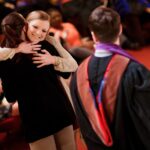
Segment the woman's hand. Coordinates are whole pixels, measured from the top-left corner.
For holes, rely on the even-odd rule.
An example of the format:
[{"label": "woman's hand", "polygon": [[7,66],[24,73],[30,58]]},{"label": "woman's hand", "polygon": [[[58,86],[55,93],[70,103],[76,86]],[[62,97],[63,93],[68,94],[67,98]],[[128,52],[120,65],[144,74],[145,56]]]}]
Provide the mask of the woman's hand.
[{"label": "woman's hand", "polygon": [[52,56],[47,50],[41,50],[42,53],[38,53],[34,54],[32,59],[34,64],[37,64],[37,68],[39,68],[47,65],[54,64],[55,64],[55,60],[56,62],[55,57],[56,56]]},{"label": "woman's hand", "polygon": [[30,43],[26,42],[23,42],[19,44],[18,48],[16,48],[16,53],[20,53],[31,54],[37,53],[37,51],[41,49],[41,45],[39,44],[33,43],[35,42]]}]

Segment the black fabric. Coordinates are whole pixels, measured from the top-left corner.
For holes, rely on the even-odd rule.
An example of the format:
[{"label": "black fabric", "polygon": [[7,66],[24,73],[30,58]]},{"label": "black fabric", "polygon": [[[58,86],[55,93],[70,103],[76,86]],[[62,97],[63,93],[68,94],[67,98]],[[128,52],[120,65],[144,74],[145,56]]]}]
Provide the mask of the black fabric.
[{"label": "black fabric", "polygon": [[[75,73],[71,81],[71,94],[73,98],[73,103],[74,103],[78,121],[84,138],[89,150],[134,150],[139,149],[140,147],[144,150],[150,150],[149,138],[150,140],[150,123],[149,119],[150,115],[150,73],[145,67],[140,64],[131,61],[126,70],[121,81],[121,82],[117,96],[117,102],[115,112],[115,116],[113,121],[110,127],[114,143],[112,147],[106,147],[97,136],[91,126],[87,118],[80,102],[80,98],[77,91],[76,79],[76,75]],[[106,67],[108,63],[111,58],[111,56],[103,58],[97,58],[93,56],[90,61],[88,68],[89,80],[95,94],[96,95],[98,91],[98,87],[103,77]]]},{"label": "black fabric", "polygon": [[[69,73],[61,73],[54,70],[53,65],[46,66],[41,68],[37,68],[36,65],[32,64],[32,55],[21,54],[21,55],[16,56],[11,60],[0,62],[0,74],[2,81],[5,95],[8,101],[11,102],[18,100],[20,113],[23,124],[24,125],[25,135],[28,142],[32,142],[53,134],[57,132],[63,128],[69,125],[74,123],[75,119],[74,113],[68,98],[58,78],[60,75],[65,78],[69,77]],[[49,46],[47,42],[42,42],[42,49],[46,49],[53,55],[58,55],[56,51],[53,46]]]}]

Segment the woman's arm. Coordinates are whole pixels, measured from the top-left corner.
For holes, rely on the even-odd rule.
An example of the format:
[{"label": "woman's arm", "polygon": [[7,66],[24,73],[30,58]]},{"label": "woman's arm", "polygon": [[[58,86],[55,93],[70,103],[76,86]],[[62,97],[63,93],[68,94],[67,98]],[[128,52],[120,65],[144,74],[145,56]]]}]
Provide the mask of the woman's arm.
[{"label": "woman's arm", "polygon": [[0,61],[9,59],[10,58],[11,59],[15,54],[15,49],[11,48],[0,48]]},{"label": "woman's arm", "polygon": [[33,43],[22,42],[17,48],[4,48],[6,47],[2,48],[0,46],[0,61],[1,61],[13,58],[16,53],[25,53],[27,54],[32,53],[36,53],[37,50],[40,50],[41,45],[40,45]]},{"label": "woman's arm", "polygon": [[54,66],[55,70],[57,70],[63,72],[72,72],[76,71],[77,67],[78,67],[77,63],[74,59],[67,51],[68,50],[65,50],[59,41],[60,40],[58,40],[55,38],[51,36],[47,36],[46,39],[47,41],[55,47],[60,56],[61,57],[57,56],[53,56],[55,57],[55,61]]}]

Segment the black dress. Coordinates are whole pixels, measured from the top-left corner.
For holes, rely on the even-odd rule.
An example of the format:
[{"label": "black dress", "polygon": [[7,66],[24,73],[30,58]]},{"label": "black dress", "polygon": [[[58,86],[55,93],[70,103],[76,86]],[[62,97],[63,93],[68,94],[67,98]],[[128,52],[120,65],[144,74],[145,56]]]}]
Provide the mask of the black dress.
[{"label": "black dress", "polygon": [[[37,68],[32,62],[32,55],[22,54],[18,54],[11,60],[4,61],[0,62],[0,76],[2,80],[3,84],[4,92],[6,97],[9,102],[14,102],[18,99],[20,113],[23,124],[24,129],[27,142],[33,142],[40,139],[53,134],[57,132],[67,126],[73,124],[75,120],[75,116],[72,107],[66,94],[57,76],[61,76],[65,78],[69,77],[70,73],[62,73],[54,70],[53,65],[49,65],[41,68]],[[54,47],[49,44],[45,41],[40,44],[42,44],[42,49],[46,49],[53,55],[58,55],[58,54]]]},{"label": "black dress", "polygon": [[[114,119],[112,123],[109,126],[113,139],[114,143],[112,147],[107,147],[103,144],[94,131],[85,113],[81,104],[77,89],[76,80],[76,73],[73,77],[71,83],[71,93],[77,116],[77,119],[81,128],[82,133],[89,150],[136,150],[140,148],[143,150],[150,150],[150,72],[142,65],[138,63],[131,61],[128,66],[122,78],[117,95],[117,100]],[[111,56],[102,58],[92,56],[88,67],[89,81],[95,95],[97,95],[99,84],[101,81],[105,72],[107,65],[111,58]]]}]

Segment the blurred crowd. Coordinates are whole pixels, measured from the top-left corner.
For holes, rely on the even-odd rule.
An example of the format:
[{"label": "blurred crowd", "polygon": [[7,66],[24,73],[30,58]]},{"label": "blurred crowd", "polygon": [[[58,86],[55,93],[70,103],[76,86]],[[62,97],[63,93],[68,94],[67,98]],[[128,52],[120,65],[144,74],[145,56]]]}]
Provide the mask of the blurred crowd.
[{"label": "blurred crowd", "polygon": [[91,39],[91,35],[87,25],[89,13],[97,6],[102,5],[105,7],[110,7],[116,10],[120,14],[123,26],[123,33],[121,37],[120,36],[122,47],[126,49],[139,49],[140,47],[148,44],[150,40],[150,0],[0,0],[0,13],[1,15],[0,20],[2,20],[6,14],[11,13],[9,12],[15,11],[20,12],[25,18],[28,13],[34,10],[43,10],[49,13],[51,17],[51,28],[50,32],[55,32],[54,36],[61,38],[64,46],[70,50],[75,47],[85,48],[88,50],[93,50],[93,43]]}]

